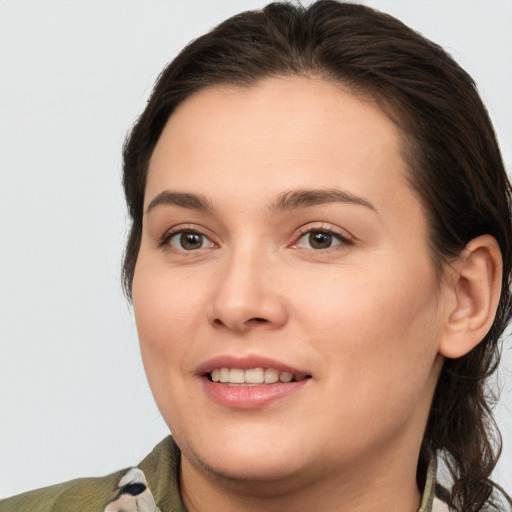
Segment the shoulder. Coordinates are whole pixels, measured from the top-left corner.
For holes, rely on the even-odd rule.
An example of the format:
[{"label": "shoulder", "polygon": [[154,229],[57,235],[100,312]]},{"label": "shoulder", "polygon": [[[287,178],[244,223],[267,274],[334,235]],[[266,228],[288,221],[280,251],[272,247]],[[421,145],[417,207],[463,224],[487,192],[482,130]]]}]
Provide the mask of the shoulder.
[{"label": "shoulder", "polygon": [[82,478],[56,485],[24,493],[7,499],[0,502],[2,512],[17,512],[21,511],[42,512],[66,512],[77,510],[84,512],[104,510],[108,502],[115,498],[117,485],[123,475],[127,473],[128,468],[100,478]]},{"label": "shoulder", "polygon": [[158,511],[157,504],[171,511],[184,511],[179,494],[178,472],[180,453],[172,438],[169,436],[156,446],[150,454],[135,468],[127,468],[99,478],[82,478],[56,485],[28,492],[0,501],[0,512],[71,512],[75,511],[86,512],[118,512],[122,510],[135,510],[143,512],[151,512]]}]

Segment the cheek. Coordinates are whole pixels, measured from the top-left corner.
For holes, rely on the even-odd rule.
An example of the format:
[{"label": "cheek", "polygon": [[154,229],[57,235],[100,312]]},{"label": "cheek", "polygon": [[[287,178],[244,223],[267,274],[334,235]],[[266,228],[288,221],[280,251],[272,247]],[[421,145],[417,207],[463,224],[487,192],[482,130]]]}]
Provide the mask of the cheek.
[{"label": "cheek", "polygon": [[189,395],[190,391],[182,377],[189,374],[192,366],[189,362],[196,347],[194,343],[194,330],[204,309],[200,286],[187,287],[181,282],[166,273],[155,273],[155,266],[145,263],[143,258],[135,272],[133,286],[133,303],[143,364],[148,381],[157,404],[168,425],[179,431],[180,422],[179,417],[180,413],[190,417],[189,408],[193,401]]},{"label": "cheek", "polygon": [[133,285],[133,303],[141,351],[148,378],[151,382],[154,377],[161,372],[166,373],[170,367],[186,363],[186,358],[193,348],[194,331],[204,315],[205,291],[200,282],[191,286],[166,272],[155,272],[154,266],[148,264],[142,259],[136,268]]},{"label": "cheek", "polygon": [[426,379],[437,353],[437,344],[440,333],[439,314],[436,296],[436,282],[427,264],[406,272],[399,272],[397,268],[388,269],[381,267],[379,271],[368,270],[360,275],[355,269],[338,280],[332,278],[324,283],[316,283],[316,295],[312,287],[303,293],[303,322],[308,322],[312,331],[312,337],[327,361],[335,361],[348,377],[370,383],[376,382],[393,384],[401,379]]},{"label": "cheek", "polygon": [[417,286],[411,286],[411,279],[402,281],[395,281],[395,286],[380,286],[372,288],[346,285],[345,291],[334,306],[334,297],[324,303],[323,316],[319,307],[316,317],[322,319],[317,325],[317,337],[325,366],[325,382],[328,390],[327,395],[332,396],[343,412],[342,419],[346,424],[346,428],[355,435],[360,432],[367,436],[377,435],[374,429],[378,427],[383,434],[394,432],[398,425],[406,425],[419,408],[428,408],[430,397],[433,367],[436,359],[439,332],[435,322],[437,308],[434,291],[428,289],[430,281],[416,281]]}]

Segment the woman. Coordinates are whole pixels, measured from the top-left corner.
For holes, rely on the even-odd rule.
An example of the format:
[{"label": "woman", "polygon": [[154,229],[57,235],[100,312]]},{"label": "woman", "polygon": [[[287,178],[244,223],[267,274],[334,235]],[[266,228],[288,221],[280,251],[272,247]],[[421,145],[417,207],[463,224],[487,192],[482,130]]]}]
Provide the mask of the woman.
[{"label": "woman", "polygon": [[[443,51],[392,18],[358,5],[321,1],[304,10],[281,3],[234,17],[189,45],[161,75],[150,100],[127,141],[124,152],[124,184],[132,225],[124,266],[126,291],[133,301],[144,364],[155,399],[173,434],[136,468],[101,479],[73,482],[5,501],[6,510],[147,510],[292,510],[401,511],[458,510],[504,510],[509,502],[488,478],[496,462],[484,381],[498,363],[498,339],[510,318],[511,227],[510,189],[489,119],[468,75]],[[435,489],[436,457],[444,458],[453,476],[449,490]]]}]

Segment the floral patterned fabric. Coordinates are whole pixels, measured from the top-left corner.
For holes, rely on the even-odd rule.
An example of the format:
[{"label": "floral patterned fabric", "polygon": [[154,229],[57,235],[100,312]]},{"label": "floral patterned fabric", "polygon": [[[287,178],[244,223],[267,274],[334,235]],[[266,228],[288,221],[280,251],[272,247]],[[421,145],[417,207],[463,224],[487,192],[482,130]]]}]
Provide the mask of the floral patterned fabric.
[{"label": "floral patterned fabric", "polygon": [[144,473],[139,468],[131,468],[121,479],[117,487],[119,491],[115,499],[106,507],[104,512],[161,512],[156,504],[152,494],[147,485]]}]

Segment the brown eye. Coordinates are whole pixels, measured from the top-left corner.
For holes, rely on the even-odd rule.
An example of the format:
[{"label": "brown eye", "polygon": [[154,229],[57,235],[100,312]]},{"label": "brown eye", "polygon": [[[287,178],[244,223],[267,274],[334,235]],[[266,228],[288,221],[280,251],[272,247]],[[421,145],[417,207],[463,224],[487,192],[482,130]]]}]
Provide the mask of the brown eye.
[{"label": "brown eye", "polygon": [[168,244],[175,249],[180,250],[191,251],[204,248],[205,247],[212,247],[212,242],[203,234],[191,231],[184,231],[176,233],[170,237]]},{"label": "brown eye", "polygon": [[313,229],[303,233],[293,245],[294,248],[298,248],[321,251],[322,250],[326,250],[338,246],[343,246],[354,245],[351,239],[346,237],[339,233],[326,229]]},{"label": "brown eye", "polygon": [[309,233],[308,240],[310,247],[314,249],[325,249],[331,247],[333,241],[333,237],[331,233],[319,231],[313,231]]}]

